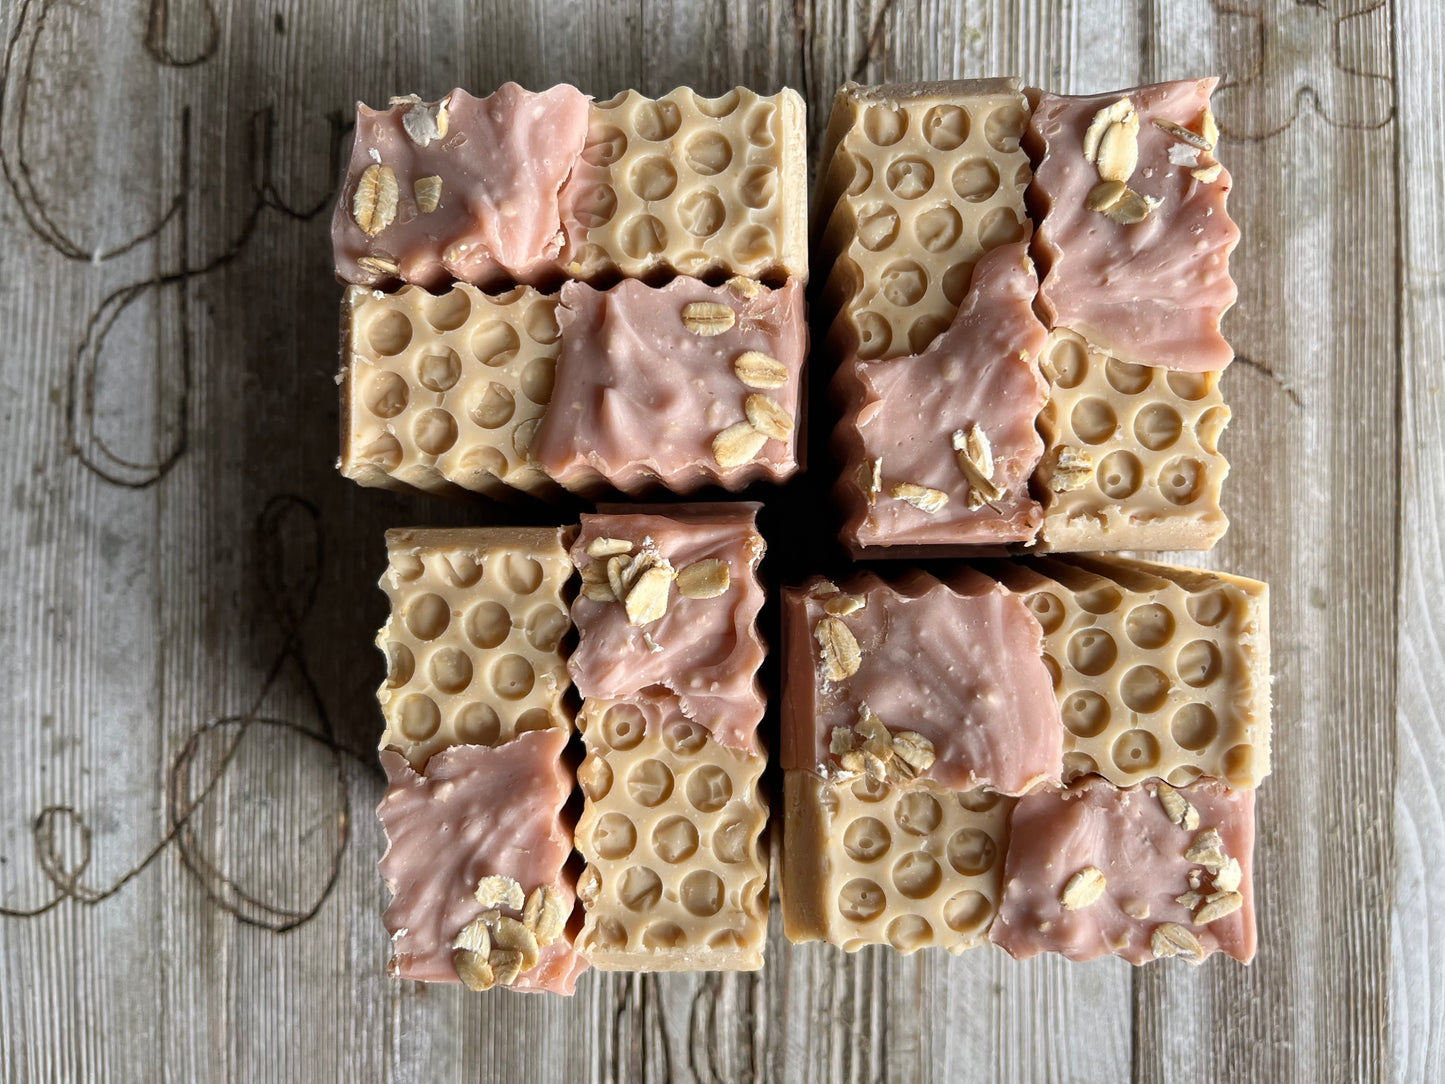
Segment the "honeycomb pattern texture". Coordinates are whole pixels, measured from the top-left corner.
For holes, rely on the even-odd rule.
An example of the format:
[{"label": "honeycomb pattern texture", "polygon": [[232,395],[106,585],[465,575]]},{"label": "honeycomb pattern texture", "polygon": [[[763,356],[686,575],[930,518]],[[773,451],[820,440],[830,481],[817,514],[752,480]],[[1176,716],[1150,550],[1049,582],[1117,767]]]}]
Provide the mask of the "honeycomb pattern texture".
[{"label": "honeycomb pattern texture", "polygon": [[1032,174],[1020,141],[1028,116],[1028,102],[1013,79],[869,87],[845,84],[835,99],[819,173],[814,227],[818,242],[818,260],[826,277],[824,307],[835,314],[827,340],[839,357],[878,360],[920,353],[948,326],[967,291],[976,260],[997,246],[1028,240],[1032,229],[1023,199]]},{"label": "honeycomb pattern texture", "polygon": [[1254,788],[1270,769],[1270,696],[1267,586],[1259,582],[1223,574],[1111,557],[1042,560],[988,570],[1025,599],[1043,628],[1045,661],[1052,675],[1064,725],[1064,779],[1095,773],[1122,787],[1156,776],[1180,787],[1202,776],[1239,788]]},{"label": "honeycomb pattern texture", "polygon": [[803,100],[791,89],[767,97],[739,87],[717,98],[704,98],[685,86],[653,101],[632,90],[592,106],[586,144],[562,195],[562,216],[567,238],[560,263],[570,277],[586,280],[613,276],[642,277],[663,271],[696,276],[723,273],[780,282],[789,276],[807,280],[806,148]]},{"label": "honeycomb pattern texture", "polygon": [[567,554],[572,528],[461,528],[387,531],[389,566],[380,583],[391,602],[391,613],[376,642],[387,657],[387,677],[377,693],[386,723],[380,748],[396,748],[419,770],[435,752],[454,745],[498,746],[525,732],[553,729],[571,731],[570,713],[562,700],[570,682],[561,642],[571,626],[564,590],[573,569]]},{"label": "honeycomb pattern texture", "polygon": [[1041,548],[1057,551],[1166,550],[1208,550],[1224,534],[1229,522],[1220,507],[1220,493],[1230,466],[1218,450],[1218,440],[1231,415],[1219,392],[1219,372],[1194,373],[1132,364],[1110,357],[1070,330],[1052,332],[1041,363],[1049,386],[1048,399],[1037,421],[1047,447],[1035,476],[1044,509]]},{"label": "honeycomb pattern texture", "polygon": [[950,792],[922,779],[899,785],[880,782],[863,775],[851,780],[827,780],[806,769],[785,772],[785,832],[781,861],[781,894],[785,932],[792,941],[823,940],[851,952],[870,944],[887,944],[904,953],[935,945],[956,953],[985,941],[1000,899],[1008,837],[1008,820],[1015,801],[986,791]]},{"label": "honeycomb pattern texture", "polygon": [[391,488],[411,487],[441,493],[469,490],[498,496],[510,487],[544,496],[557,489],[533,463],[528,450],[552,394],[560,342],[556,299],[523,287],[492,297],[469,285],[459,284],[439,296],[410,285],[391,295],[358,287],[348,288],[343,305],[342,429],[340,471],[363,485]]},{"label": "honeycomb pattern texture", "polygon": [[576,946],[596,968],[614,970],[753,970],[762,967],[768,912],[766,840],[767,802],[757,786],[767,758],[755,740],[750,750],[728,749],[683,715],[675,695],[655,692],[619,700],[584,700],[579,720],[587,755],[577,774],[586,800],[575,832],[576,846],[586,864],[577,884],[585,918]]}]

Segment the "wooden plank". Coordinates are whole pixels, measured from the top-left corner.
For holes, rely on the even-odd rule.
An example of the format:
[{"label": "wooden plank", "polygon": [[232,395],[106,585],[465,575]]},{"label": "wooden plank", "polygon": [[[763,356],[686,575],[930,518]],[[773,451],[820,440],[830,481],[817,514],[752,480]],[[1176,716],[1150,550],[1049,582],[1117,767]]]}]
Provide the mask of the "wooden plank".
[{"label": "wooden plank", "polygon": [[[1161,66],[1164,73],[1182,70],[1205,39],[1227,79],[1216,99],[1224,140],[1221,152],[1237,179],[1230,206],[1245,235],[1232,263],[1241,298],[1226,327],[1240,356],[1223,386],[1234,416],[1224,447],[1234,465],[1226,506],[1236,523],[1209,561],[1272,583],[1275,745],[1274,772],[1259,791],[1256,887],[1260,924],[1260,955],[1249,970],[1211,961],[1201,978],[1159,968],[1141,972],[1136,1070],[1144,1080],[1195,1079],[1201,1054],[1224,1079],[1371,1078],[1383,1072],[1387,925],[1376,916],[1389,894],[1392,863],[1389,801],[1394,771],[1392,735],[1369,721],[1388,717],[1393,703],[1392,593],[1396,554],[1390,532],[1352,529],[1349,524],[1394,522],[1395,233],[1388,215],[1365,223],[1357,208],[1392,201],[1394,130],[1378,126],[1374,80],[1346,77],[1329,46],[1338,18],[1323,8],[1242,5],[1250,14],[1225,14],[1225,5],[1170,8],[1152,37],[1175,50]],[[1346,495],[1329,479],[1360,471],[1379,471],[1373,492]],[[1367,356],[1372,391],[1364,396],[1348,390]],[[1320,319],[1322,313],[1349,313],[1348,319]]]},{"label": "wooden plank", "polygon": [[1445,978],[1422,949],[1445,939],[1438,909],[1445,892],[1445,788],[1437,773],[1445,755],[1445,628],[1438,610],[1445,591],[1445,555],[1439,506],[1445,499],[1445,371],[1445,268],[1438,247],[1445,230],[1445,182],[1439,167],[1445,147],[1438,125],[1430,120],[1439,100],[1431,85],[1445,60],[1445,30],[1437,10],[1407,1],[1395,13],[1394,62],[1398,80],[1400,148],[1397,183],[1402,229],[1399,275],[1401,312],[1400,509],[1401,563],[1397,607],[1399,627],[1396,788],[1394,806],[1394,840],[1397,862],[1391,943],[1390,1028],[1396,1080],[1438,1080],[1445,1076]]}]

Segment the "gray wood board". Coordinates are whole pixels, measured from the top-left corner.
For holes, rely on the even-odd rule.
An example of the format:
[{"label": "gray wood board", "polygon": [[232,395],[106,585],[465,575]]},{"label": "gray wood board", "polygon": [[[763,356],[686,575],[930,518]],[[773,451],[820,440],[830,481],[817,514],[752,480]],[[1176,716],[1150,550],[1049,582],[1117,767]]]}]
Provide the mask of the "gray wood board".
[{"label": "gray wood board", "polygon": [[[1438,74],[1445,59],[1441,12],[1432,0],[1298,4],[1282,0],[929,0],[925,2],[604,0],[461,3],[7,0],[0,21],[7,47],[0,97],[0,500],[0,574],[15,586],[0,609],[0,908],[0,939],[0,1078],[186,1079],[846,1081],[1439,1079],[1445,1071],[1445,982],[1440,973],[1442,868],[1445,663],[1441,625],[1445,317],[1439,249],[1445,226]],[[839,82],[1014,74],[1056,90],[1089,91],[1215,70],[1227,77],[1217,102],[1244,240],[1233,261],[1241,299],[1226,328],[1242,359],[1227,374],[1230,535],[1202,562],[1272,582],[1276,769],[1259,796],[1260,957],[1250,969],[1216,959],[1199,971],[1054,961],[788,946],[775,920],[766,969],[755,975],[587,976],[573,1000],[467,994],[386,979],[375,744],[383,528],[530,518],[527,507],[462,506],[359,489],[336,475],[335,306],[326,230],[338,158],[355,99],[571,80],[590,93],[796,86],[807,94],[815,143]]]}]

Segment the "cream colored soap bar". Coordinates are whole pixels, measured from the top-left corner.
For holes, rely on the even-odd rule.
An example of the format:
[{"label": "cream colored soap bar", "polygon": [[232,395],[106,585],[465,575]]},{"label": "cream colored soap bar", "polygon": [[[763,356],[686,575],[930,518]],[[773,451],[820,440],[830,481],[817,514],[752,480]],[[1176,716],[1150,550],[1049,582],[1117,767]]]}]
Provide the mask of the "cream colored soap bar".
[{"label": "cream colored soap bar", "polygon": [[586,919],[576,944],[593,966],[606,970],[754,970],[762,966],[768,916],[766,826],[768,810],[758,784],[767,759],[754,737],[743,750],[721,746],[707,730],[684,717],[676,697],[666,693],[644,693],[621,700],[585,700],[578,720],[588,753],[577,773],[586,801],[575,831],[576,845],[586,864],[577,886]]},{"label": "cream colored soap bar", "polygon": [[437,296],[413,285],[389,295],[361,287],[349,287],[344,298],[340,473],[366,486],[419,489],[441,493],[469,490],[498,496],[509,487],[544,496],[559,490],[530,460],[530,444],[552,395],[560,339],[556,311],[559,300],[523,286],[499,295],[486,295],[472,285],[460,284]]},{"label": "cream colored soap bar", "polygon": [[864,776],[826,779],[808,769],[784,772],[784,845],[780,856],[782,913],[787,937],[794,942],[822,940],[853,952],[868,944],[889,944],[903,953],[935,945],[957,953],[985,941],[999,902],[1008,840],[1008,818],[1015,801],[985,791],[951,792],[923,779],[895,785]]},{"label": "cream colored soap bar", "polygon": [[987,568],[990,573],[1025,598],[1044,630],[1044,656],[1054,679],[1064,727],[1064,779],[1097,773],[1115,785],[1126,786],[1156,776],[1180,787],[1203,775],[1239,788],[1254,788],[1270,771],[1270,694],[1267,585],[1240,577],[1120,558],[1101,557],[1042,560]]},{"label": "cream colored soap bar", "polygon": [[500,745],[525,732],[554,729],[570,733],[572,719],[563,698],[570,682],[561,642],[571,626],[563,593],[573,569],[566,551],[574,528],[393,529],[386,534],[389,566],[380,583],[391,602],[391,615],[376,640],[388,659],[387,678],[377,693],[386,723],[380,748],[395,748],[419,771],[431,755],[453,745]]},{"label": "cream colored soap bar", "polygon": [[766,96],[739,87],[713,99],[681,87],[654,101],[633,91],[596,103],[566,84],[536,94],[509,83],[482,99],[457,89],[435,103],[412,96],[394,98],[385,110],[359,105],[350,161],[332,222],[337,277],[362,286],[414,283],[436,290],[454,279],[493,289],[512,284],[666,275],[738,275],[772,281],[807,277],[805,105],[792,89]]},{"label": "cream colored soap bar", "polygon": [[975,262],[994,247],[1026,240],[1032,231],[1023,197],[1032,175],[1020,141],[1028,116],[1028,104],[1015,79],[1000,79],[870,87],[847,83],[835,97],[816,189],[814,221],[825,285],[824,306],[835,315],[827,341],[838,358],[876,360],[921,353],[951,322],[969,286]]},{"label": "cream colored soap bar", "polygon": [[1050,388],[1037,424],[1047,447],[1034,478],[1045,509],[1040,535],[1041,549],[1061,552],[1131,550],[1208,550],[1226,532],[1229,522],[1220,506],[1220,494],[1230,466],[1218,450],[1218,441],[1231,415],[1220,394],[1218,372],[1188,372],[1133,364],[1114,359],[1069,330],[1052,332],[1042,358],[1042,370]]},{"label": "cream colored soap bar", "polygon": [[492,297],[462,283],[436,297],[410,285],[391,295],[352,286],[343,304],[341,473],[364,485],[497,495],[509,487],[547,497],[566,489],[593,495],[610,485],[633,494],[661,486],[682,494],[713,483],[735,491],[760,478],[781,482],[797,471],[807,329],[802,284],[794,278],[775,290],[741,277],[716,286],[695,278],[677,278],[661,288],[626,279],[602,291],[574,281],[551,297],[523,287]]},{"label": "cream colored soap bar", "polygon": [[567,276],[588,281],[601,277],[642,277],[665,271],[689,276],[736,275],[779,282],[788,277],[808,280],[807,178],[805,108],[802,98],[789,88],[769,97],[738,87],[717,98],[706,98],[683,86],[653,101],[632,90],[591,106],[586,144],[562,193],[562,220],[567,239],[559,262]]}]

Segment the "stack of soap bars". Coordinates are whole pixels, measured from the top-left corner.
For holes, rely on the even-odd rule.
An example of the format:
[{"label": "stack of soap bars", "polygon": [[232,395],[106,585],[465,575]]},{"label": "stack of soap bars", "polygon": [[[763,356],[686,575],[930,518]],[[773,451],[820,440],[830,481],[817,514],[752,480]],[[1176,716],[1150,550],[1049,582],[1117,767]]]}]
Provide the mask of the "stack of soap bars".
[{"label": "stack of soap bars", "polygon": [[[710,100],[683,88],[654,101],[631,92],[597,104],[569,86],[533,94],[510,84],[481,100],[457,89],[438,102],[397,97],[382,111],[359,107],[353,151],[332,226],[337,272],[344,281],[341,472],[365,485],[537,495],[740,487],[795,474],[806,335],[806,163],[801,99],[789,90],[768,98],[740,89]],[[765,707],[755,672],[765,653],[754,622],[764,594],[755,570],[764,550],[749,504],[584,516],[579,527],[390,531],[384,579],[393,614],[377,640],[387,655],[382,756],[389,786],[379,811],[390,845],[381,867],[391,890],[392,973],[406,978],[571,993],[581,969],[759,968],[767,920],[766,803],[757,786],[767,758],[756,733]],[[586,798],[575,829],[565,808],[579,779]],[[564,750],[577,727],[587,752],[579,768]],[[566,693],[573,682],[584,699],[575,716]],[[578,879],[567,864],[575,846],[585,862]]]},{"label": "stack of soap bars", "polygon": [[[1233,356],[1218,327],[1235,296],[1227,261],[1237,240],[1206,78],[1088,97],[1062,97],[998,80],[841,88],[829,119],[811,207],[812,248],[821,267],[819,350],[833,394],[839,538],[855,560],[949,558],[949,566],[860,565],[781,590],[782,633],[764,638],[756,623],[768,595],[756,501],[653,505],[613,503],[549,527],[398,529],[387,533],[383,767],[391,973],[406,979],[571,994],[583,970],[724,970],[762,967],[769,905],[767,746],[780,751],[778,887],[790,940],[959,951],[990,942],[1017,956],[1254,957],[1254,790],[1270,766],[1268,588],[1247,578],[1116,556],[1117,550],[1208,549],[1224,534],[1221,373]],[[332,234],[343,299],[341,472],[362,484],[444,493],[618,499],[658,492],[761,493],[803,469],[808,221],[803,103],[795,93],[623,95],[601,104],[566,86],[534,94],[509,83],[488,97],[396,98],[380,112],[362,107]],[[777,742],[758,675],[769,640],[781,644]]]},{"label": "stack of soap bars", "polygon": [[437,103],[398,98],[383,112],[359,107],[352,158],[332,226],[338,273],[345,281],[341,471],[362,484],[498,494],[505,486],[541,495],[564,488],[590,495],[610,487],[632,494],[657,483],[682,493],[710,483],[735,490],[761,477],[781,481],[797,471],[796,432],[805,348],[806,214],[803,104],[790,90],[767,98],[741,89],[711,100],[683,88],[653,102],[631,92],[599,105],[566,85],[535,95],[509,84],[483,100],[457,89]]}]

